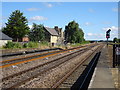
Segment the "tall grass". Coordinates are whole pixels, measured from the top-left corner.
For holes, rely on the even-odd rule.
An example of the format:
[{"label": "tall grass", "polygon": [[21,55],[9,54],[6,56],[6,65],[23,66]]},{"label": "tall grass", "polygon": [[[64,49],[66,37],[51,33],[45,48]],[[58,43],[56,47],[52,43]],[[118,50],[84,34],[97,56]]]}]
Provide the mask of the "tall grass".
[{"label": "tall grass", "polygon": [[9,48],[7,49],[11,48],[9,49],[22,48],[38,48],[40,46],[49,46],[49,43],[45,41],[43,42],[38,43],[40,42],[33,42],[29,41],[31,42],[26,42],[22,44],[23,43],[15,42],[7,42],[5,46],[2,47],[5,48]]},{"label": "tall grass", "polygon": [[70,44],[70,46],[75,47],[85,44],[91,43],[89,41],[85,41],[81,43],[78,43]]}]

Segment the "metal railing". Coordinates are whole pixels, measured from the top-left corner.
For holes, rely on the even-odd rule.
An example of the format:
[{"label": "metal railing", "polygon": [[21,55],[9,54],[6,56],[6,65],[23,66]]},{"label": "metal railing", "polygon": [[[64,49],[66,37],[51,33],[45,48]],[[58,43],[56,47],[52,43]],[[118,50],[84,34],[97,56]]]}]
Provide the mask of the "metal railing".
[{"label": "metal railing", "polygon": [[120,44],[113,44],[113,68],[118,67],[120,67]]}]

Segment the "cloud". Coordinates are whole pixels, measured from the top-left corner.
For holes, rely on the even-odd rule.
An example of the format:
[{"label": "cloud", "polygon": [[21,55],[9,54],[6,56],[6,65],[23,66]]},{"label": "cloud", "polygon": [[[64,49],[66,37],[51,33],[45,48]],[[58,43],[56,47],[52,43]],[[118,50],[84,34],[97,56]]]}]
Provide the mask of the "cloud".
[{"label": "cloud", "polygon": [[111,35],[116,35],[118,33],[112,32]]},{"label": "cloud", "polygon": [[[86,39],[91,40],[89,39],[94,40],[106,40],[106,33],[89,33],[85,34]],[[116,32],[112,32],[110,33],[110,37],[111,41],[114,37],[120,37],[118,35],[120,34]]]},{"label": "cloud", "polygon": [[89,40],[101,40],[105,39],[105,33],[88,33],[86,34],[85,35],[86,39]]},{"label": "cloud", "polygon": [[87,10],[91,13],[96,12],[91,8],[90,8]]},{"label": "cloud", "polygon": [[112,8],[112,11],[117,12],[118,12],[118,8]]},{"label": "cloud", "polygon": [[93,36],[93,33],[87,33],[88,36]]},{"label": "cloud", "polygon": [[45,6],[49,8],[53,7],[53,5],[49,3],[44,3]]},{"label": "cloud", "polygon": [[47,18],[42,16],[36,16],[32,17],[28,20],[33,21],[42,21],[47,20]]},{"label": "cloud", "polygon": [[114,26],[112,26],[110,27],[102,28],[102,30],[106,31],[110,29],[113,31],[118,31],[118,27]]},{"label": "cloud", "polygon": [[54,5],[50,4],[47,4],[47,7],[52,7]]},{"label": "cloud", "polygon": [[95,37],[93,36],[97,37],[96,36],[100,37],[105,35],[106,34],[98,33],[87,33],[87,36],[92,36]]},{"label": "cloud", "polygon": [[86,22],[85,24],[86,26],[91,25],[93,24],[89,22]]},{"label": "cloud", "polygon": [[112,22],[106,21],[104,22],[101,23],[103,24],[112,24]]},{"label": "cloud", "polygon": [[38,8],[28,8],[27,11],[38,11],[40,9]]},{"label": "cloud", "polygon": [[33,25],[28,25],[31,30],[32,26]]}]

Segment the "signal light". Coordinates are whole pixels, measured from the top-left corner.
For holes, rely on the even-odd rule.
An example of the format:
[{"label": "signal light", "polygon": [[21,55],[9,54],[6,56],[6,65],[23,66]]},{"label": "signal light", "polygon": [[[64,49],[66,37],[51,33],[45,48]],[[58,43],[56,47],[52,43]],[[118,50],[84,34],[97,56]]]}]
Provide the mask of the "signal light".
[{"label": "signal light", "polygon": [[110,38],[110,30],[111,32],[110,28],[106,33],[106,38]]},{"label": "signal light", "polygon": [[106,38],[110,38],[110,34],[106,34]]}]

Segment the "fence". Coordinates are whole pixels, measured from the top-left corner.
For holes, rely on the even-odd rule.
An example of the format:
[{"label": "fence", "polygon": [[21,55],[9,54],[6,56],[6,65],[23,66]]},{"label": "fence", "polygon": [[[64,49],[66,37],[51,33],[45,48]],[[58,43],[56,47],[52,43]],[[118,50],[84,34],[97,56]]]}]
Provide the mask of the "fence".
[{"label": "fence", "polygon": [[120,44],[114,44],[113,47],[113,68],[118,67],[120,67]]}]

